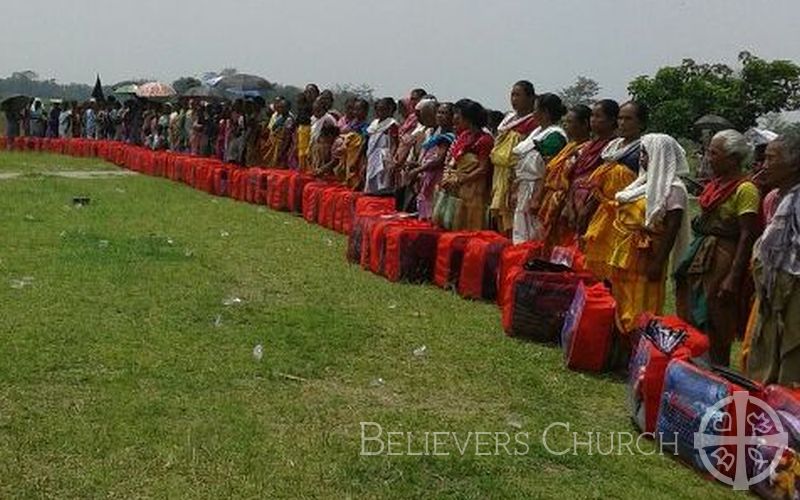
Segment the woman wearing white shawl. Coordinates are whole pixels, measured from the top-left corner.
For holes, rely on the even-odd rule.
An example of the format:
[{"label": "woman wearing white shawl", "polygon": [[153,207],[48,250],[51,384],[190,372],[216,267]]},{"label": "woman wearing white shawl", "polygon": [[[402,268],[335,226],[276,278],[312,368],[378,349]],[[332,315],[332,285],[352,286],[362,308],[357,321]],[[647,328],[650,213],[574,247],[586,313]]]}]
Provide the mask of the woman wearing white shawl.
[{"label": "woman wearing white shawl", "polygon": [[665,134],[647,134],[641,138],[640,173],[636,180],[616,195],[616,200],[619,204],[614,225],[616,237],[608,263],[611,268],[611,281],[618,308],[618,316],[621,332],[633,331],[636,317],[645,312],[660,314],[663,308],[668,263],[671,254],[673,269],[687,248],[689,239],[689,225],[687,207],[688,192],[680,177],[689,173],[685,152],[675,139]]},{"label": "woman wearing white shawl", "polygon": [[566,132],[556,124],[567,111],[559,97],[553,94],[543,94],[537,98],[534,116],[540,125],[526,138],[512,149],[517,160],[514,166],[514,182],[511,189],[515,199],[512,203],[514,211],[512,236],[514,244],[542,238],[542,226],[537,215],[532,209],[531,203],[540,189],[546,172],[547,162],[560,152],[567,142]]},{"label": "woman wearing white shawl", "polygon": [[376,119],[367,127],[368,138],[366,152],[367,168],[366,166],[365,194],[380,194],[385,193],[392,188],[390,172],[390,164],[396,152],[398,141],[398,125],[393,116],[396,110],[396,102],[390,98],[383,98],[378,101],[375,106]]}]

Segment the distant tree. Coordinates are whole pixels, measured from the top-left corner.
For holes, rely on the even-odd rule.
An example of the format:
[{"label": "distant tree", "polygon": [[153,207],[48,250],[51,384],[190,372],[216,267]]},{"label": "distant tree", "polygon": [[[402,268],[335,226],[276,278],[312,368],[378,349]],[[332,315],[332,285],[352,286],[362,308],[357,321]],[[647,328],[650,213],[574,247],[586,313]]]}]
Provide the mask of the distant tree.
[{"label": "distant tree", "polygon": [[800,67],[791,61],[779,60],[769,62],[743,51],[738,57],[741,68],[737,71],[724,64],[699,64],[690,59],[685,59],[680,66],[662,68],[653,76],[640,76],[629,84],[628,90],[634,98],[647,104],[651,111],[650,129],[689,138],[694,135],[693,123],[704,114],[715,114],[730,120],[739,130],[744,130],[756,124],[758,118],[768,113],[800,109]]},{"label": "distant tree", "polygon": [[201,86],[202,82],[198,79],[193,77],[181,77],[173,82],[172,85],[176,92],[180,95],[192,88]]},{"label": "distant tree", "polygon": [[563,89],[559,94],[562,100],[567,107],[572,107],[580,104],[587,105],[594,102],[601,89],[600,85],[593,79],[583,76],[578,76],[575,83],[570,86]]},{"label": "distant tree", "polygon": [[13,72],[10,79],[17,79],[28,80],[33,81],[38,80],[39,76],[35,71],[29,70],[25,70],[23,71]]},{"label": "distant tree", "polygon": [[221,70],[218,74],[220,76],[232,76],[238,74],[238,70],[236,68],[230,67],[226,67]]}]

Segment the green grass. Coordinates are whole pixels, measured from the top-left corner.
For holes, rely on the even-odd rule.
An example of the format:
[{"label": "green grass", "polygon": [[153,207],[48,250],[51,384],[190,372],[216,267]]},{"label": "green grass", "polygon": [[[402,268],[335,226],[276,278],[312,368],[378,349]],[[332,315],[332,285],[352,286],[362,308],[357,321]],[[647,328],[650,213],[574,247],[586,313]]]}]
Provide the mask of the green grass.
[{"label": "green grass", "polygon": [[[113,497],[212,498],[226,497],[407,498],[725,498],[731,491],[707,481],[666,456],[549,455],[541,445],[541,433],[551,422],[566,421],[575,432],[632,431],[624,403],[624,385],[611,377],[583,375],[565,370],[559,349],[504,338],[495,305],[470,302],[432,287],[391,284],[344,262],[346,239],[291,216],[207,195],[162,179],[139,176],[90,180],[27,177],[0,182],[0,333],[0,497]],[[446,457],[360,456],[360,421],[380,422],[386,430],[469,432],[529,432],[530,452],[524,456],[451,455]],[[19,171],[21,159],[32,170],[51,170],[53,161],[78,165],[83,161],[51,156],[1,154],[0,171]],[[70,202],[76,194],[91,196],[91,206],[76,209]],[[264,359],[256,362],[252,353],[255,344],[264,344]],[[225,307],[224,299],[240,297],[242,304]],[[426,345],[427,356],[413,356],[413,349]],[[29,285],[14,288],[23,277],[33,278]]]},{"label": "green grass", "polygon": [[0,156],[0,172],[10,172],[26,174],[38,174],[48,172],[77,171],[104,171],[119,170],[116,166],[98,159],[89,159],[44,153],[34,154],[22,152],[6,152]]}]

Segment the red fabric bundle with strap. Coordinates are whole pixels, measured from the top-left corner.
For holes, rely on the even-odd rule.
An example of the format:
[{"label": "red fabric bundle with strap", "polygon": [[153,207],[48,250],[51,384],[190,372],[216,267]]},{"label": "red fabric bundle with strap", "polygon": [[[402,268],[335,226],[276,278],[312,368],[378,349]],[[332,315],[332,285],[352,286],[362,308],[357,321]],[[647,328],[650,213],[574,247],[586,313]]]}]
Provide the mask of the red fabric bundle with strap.
[{"label": "red fabric bundle with strap", "polygon": [[415,283],[430,282],[432,278],[436,257],[437,243],[442,231],[424,222],[417,221],[420,225],[391,225],[385,231],[385,253],[383,269],[383,274],[389,281],[396,282],[401,280]]},{"label": "red fabric bundle with strap", "polygon": [[498,306],[502,308],[508,298],[506,293],[509,289],[506,285],[512,269],[523,266],[528,261],[542,258],[545,251],[545,246],[543,242],[535,241],[530,241],[506,247],[501,254],[498,272],[498,291],[497,298]]},{"label": "red fabric bundle with strap", "polygon": [[333,230],[335,225],[335,216],[337,204],[339,203],[339,198],[349,191],[349,189],[343,186],[336,185],[327,188],[322,192],[319,203],[319,209],[317,223],[323,227]]},{"label": "red fabric bundle with strap", "polygon": [[306,175],[302,175],[294,171],[290,171],[291,173],[289,179],[289,189],[287,201],[290,212],[301,214],[303,213],[303,199],[304,189],[307,184],[314,182],[314,178]]},{"label": "red fabric bundle with strap", "polygon": [[274,210],[281,211],[289,211],[288,200],[291,172],[283,170],[271,170],[268,176],[267,187],[267,205]]},{"label": "red fabric bundle with strap", "polygon": [[[644,432],[654,432],[660,404],[666,370],[671,359],[681,359],[685,360],[703,357],[709,350],[709,340],[705,335],[689,324],[676,317],[659,317],[649,314],[643,314],[637,320],[637,344],[630,361],[627,385],[627,397],[629,410],[636,425]],[[670,352],[666,352],[657,346],[646,336],[641,334],[653,320],[669,329],[686,332],[686,338],[679,346]]]},{"label": "red fabric bundle with strap", "polygon": [[362,263],[362,248],[369,245],[364,245],[364,242],[369,240],[369,230],[367,227],[371,228],[375,221],[389,217],[396,213],[393,207],[389,209],[379,205],[360,204],[360,202],[366,198],[372,197],[362,197],[357,199],[355,213],[352,220],[352,226],[348,236],[347,261],[354,263]]},{"label": "red fabric bundle with strap", "polygon": [[230,173],[229,186],[229,196],[234,199],[241,201],[244,201],[245,185],[248,175],[249,168],[234,168]]},{"label": "red fabric bundle with strap", "polygon": [[561,336],[561,343],[567,367],[571,369],[592,372],[602,372],[606,366],[610,352],[615,325],[616,302],[609,290],[604,284],[600,283],[590,286],[585,286],[581,281],[578,285],[573,302],[567,314]]},{"label": "red fabric bundle with strap", "polygon": [[394,226],[398,227],[431,228],[429,224],[410,217],[396,219],[392,218],[385,218],[375,223],[374,224],[369,234],[369,264],[368,269],[375,274],[383,275],[386,258],[386,243],[387,231]]},{"label": "red fabric bundle with strap", "polygon": [[311,223],[316,223],[318,219],[319,209],[322,194],[325,189],[331,187],[329,183],[320,181],[308,182],[304,187],[302,199],[302,213],[305,220]]},{"label": "red fabric bundle with strap", "polygon": [[497,295],[498,268],[502,251],[507,247],[511,245],[511,241],[499,234],[495,235],[470,239],[465,248],[461,271],[458,283],[458,292],[461,297],[478,300],[495,300]]},{"label": "red fabric bundle with strap", "polygon": [[356,192],[348,189],[338,194],[335,208],[333,224],[333,230],[342,234],[349,234],[352,229],[353,219],[355,213],[356,203],[359,198],[363,197],[362,193]]},{"label": "red fabric bundle with strap", "polygon": [[434,268],[433,283],[444,289],[456,287],[458,283],[462,265],[465,248],[470,239],[476,237],[492,238],[497,234],[491,231],[457,231],[453,232],[444,232],[440,237],[437,244],[437,254]]},{"label": "red fabric bundle with strap", "polygon": [[505,285],[512,290],[506,292],[507,298],[502,309],[502,321],[504,330],[509,336],[518,337],[541,342],[552,343],[558,342],[566,316],[573,301],[579,283],[595,284],[596,280],[590,273],[567,270],[557,272],[541,271],[529,271],[522,267],[515,267],[511,271]]}]

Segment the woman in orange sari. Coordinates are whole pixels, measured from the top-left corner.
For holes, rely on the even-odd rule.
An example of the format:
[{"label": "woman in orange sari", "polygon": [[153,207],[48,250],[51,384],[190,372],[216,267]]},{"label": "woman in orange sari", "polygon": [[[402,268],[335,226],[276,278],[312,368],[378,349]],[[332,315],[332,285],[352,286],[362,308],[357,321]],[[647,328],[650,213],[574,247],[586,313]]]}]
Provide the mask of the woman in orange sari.
[{"label": "woman in orange sari", "polygon": [[642,104],[631,101],[619,108],[618,131],[620,137],[611,141],[602,153],[603,164],[591,174],[589,181],[592,191],[587,212],[594,212],[583,238],[583,245],[586,257],[586,267],[602,280],[610,279],[610,269],[607,264],[615,237],[613,224],[616,214],[616,204],[615,195],[634,181],[637,177],[639,166],[640,138],[643,130],[646,126],[648,117],[647,108]]},{"label": "woman in orange sari", "polygon": [[547,247],[559,246],[565,243],[565,237],[563,227],[560,223],[561,215],[569,185],[569,173],[583,146],[589,142],[590,136],[590,124],[591,108],[580,104],[568,112],[565,119],[564,126],[569,141],[562,150],[548,162],[542,189],[534,205],[534,210],[538,212],[538,217],[542,226],[542,237]]},{"label": "woman in orange sari", "polygon": [[483,130],[486,124],[487,115],[485,109],[478,103],[465,98],[455,103],[453,121],[457,137],[450,150],[449,156],[441,184],[441,188],[458,198],[460,202],[454,219],[453,230],[478,230],[484,228],[486,212],[489,200],[491,176],[492,170],[490,156],[494,142],[492,136]]},{"label": "woman in orange sari", "polygon": [[594,207],[590,205],[591,188],[590,177],[602,162],[602,154],[606,147],[615,138],[619,108],[618,104],[612,100],[603,100],[594,105],[590,121],[593,139],[582,148],[569,174],[570,185],[566,197],[564,209],[560,223],[565,225],[565,240],[575,242],[584,233],[593,214]]}]

